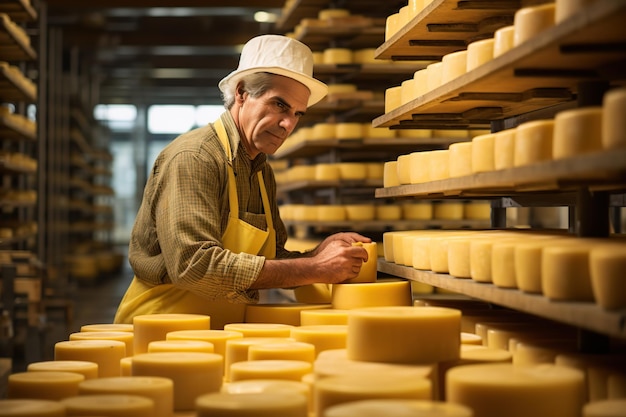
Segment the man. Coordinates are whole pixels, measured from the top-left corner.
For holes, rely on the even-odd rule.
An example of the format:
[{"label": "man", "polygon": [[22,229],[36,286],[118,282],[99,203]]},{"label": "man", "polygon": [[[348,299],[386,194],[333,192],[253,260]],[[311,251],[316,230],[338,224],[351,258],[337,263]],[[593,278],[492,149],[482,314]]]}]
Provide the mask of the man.
[{"label": "man", "polygon": [[266,155],[275,153],[294,129],[307,108],[322,99],[327,94],[327,86],[312,77],[313,59],[310,49],[298,41],[279,35],[263,35],[252,39],[243,47],[238,68],[219,83],[226,109],[216,122],[181,135],[165,148],[157,158],[145,188],[143,200],[130,238],[129,259],[135,275],[117,311],[115,323],[131,323],[135,315],[159,313],[193,313],[210,315],[212,328],[222,328],[225,323],[243,321],[246,303],[257,303],[260,289],[297,287],[315,283],[334,284],[357,276],[362,263],[367,260],[367,251],[353,242],[370,242],[370,239],[355,233],[339,233],[328,237],[315,249],[305,254],[290,252],[283,248],[288,236],[278,213],[275,179],[271,167],[266,162]]}]

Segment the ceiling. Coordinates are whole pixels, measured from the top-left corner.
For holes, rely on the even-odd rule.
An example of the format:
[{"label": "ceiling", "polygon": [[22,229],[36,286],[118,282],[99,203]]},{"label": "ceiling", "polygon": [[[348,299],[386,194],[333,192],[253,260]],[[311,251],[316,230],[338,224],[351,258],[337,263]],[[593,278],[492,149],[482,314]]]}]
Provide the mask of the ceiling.
[{"label": "ceiling", "polygon": [[[320,9],[329,8],[330,0],[295,0],[296,7],[283,12],[284,0],[219,0],[47,0],[47,24],[59,33],[67,55],[78,56],[82,71],[88,71],[98,81],[99,103],[165,103],[220,104],[221,100],[217,86],[217,82],[236,67],[241,45],[254,36],[264,33],[287,33],[302,18],[316,18]],[[384,17],[398,10],[406,1],[345,0],[333,2],[338,7],[350,9],[353,14],[375,17]],[[278,20],[274,23],[256,21],[254,15],[260,11],[276,14]]]}]

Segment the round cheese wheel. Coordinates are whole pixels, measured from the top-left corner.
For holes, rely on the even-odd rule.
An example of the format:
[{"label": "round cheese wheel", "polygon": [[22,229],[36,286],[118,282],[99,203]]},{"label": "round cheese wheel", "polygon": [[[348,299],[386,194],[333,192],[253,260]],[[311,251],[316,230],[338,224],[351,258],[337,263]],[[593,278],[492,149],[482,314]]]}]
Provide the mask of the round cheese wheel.
[{"label": "round cheese wheel", "polygon": [[56,343],[54,347],[54,360],[74,360],[98,363],[98,377],[120,376],[120,360],[126,356],[126,346],[124,342],[113,340],[75,340],[73,341],[61,341]]},{"label": "round cheese wheel", "polygon": [[495,133],[494,144],[494,169],[497,170],[506,169],[514,167],[515,147],[515,137],[516,129],[508,129]]},{"label": "round cheese wheel", "polygon": [[431,155],[429,151],[419,151],[410,153],[409,168],[410,184],[418,184],[428,182],[431,180],[430,173],[430,157]]},{"label": "round cheese wheel", "polygon": [[395,13],[390,15],[386,18],[385,35],[385,41],[387,41],[393,37],[397,33],[400,28],[399,24],[400,18],[399,13]]},{"label": "round cheese wheel", "polygon": [[153,400],[143,396],[123,394],[98,394],[96,395],[80,395],[62,400],[61,403],[66,409],[68,416],[74,416],[101,415],[121,417],[151,417],[155,416],[155,406]]},{"label": "round cheese wheel", "polygon": [[467,50],[467,68],[466,68],[468,72],[492,60],[494,56],[493,54],[494,46],[495,41],[494,38],[489,38],[478,41],[472,42],[468,45]]},{"label": "round cheese wheel", "polygon": [[402,210],[401,206],[397,205],[376,205],[376,212],[375,217],[379,220],[384,220],[391,221],[400,220],[402,217]]},{"label": "round cheese wheel", "polygon": [[583,406],[582,413],[582,417],[626,417],[626,399],[621,398],[619,399],[610,399],[594,401],[588,403]]},{"label": "round cheese wheel", "polygon": [[347,325],[347,319],[349,310],[341,309],[319,309],[315,310],[301,310],[301,326],[320,325]]},{"label": "round cheese wheel", "polygon": [[336,135],[336,125],[333,123],[318,123],[313,126],[311,131],[310,140],[321,140],[334,139]]},{"label": "round cheese wheel", "polygon": [[355,401],[340,404],[329,407],[325,410],[325,417],[384,417],[388,416],[401,417],[472,417],[473,413],[471,409],[462,405],[427,400],[395,399],[368,399],[366,400]]},{"label": "round cheese wheel", "polygon": [[119,332],[115,331],[105,332],[98,332],[92,331],[88,332],[84,332],[79,332],[69,334],[69,340],[116,340],[125,343],[127,356],[132,356],[133,354],[134,332]]},{"label": "round cheese wheel", "polygon": [[466,73],[467,71],[467,58],[468,50],[463,50],[444,55],[442,59],[442,66],[441,83],[444,84],[448,83]]},{"label": "round cheese wheel", "polygon": [[613,149],[626,147],[626,121],[623,116],[626,112],[626,88],[622,87],[608,91],[604,96],[603,101],[603,105],[604,115],[602,121],[602,144],[605,149]]},{"label": "round cheese wheel", "polygon": [[264,392],[260,393],[214,393],[200,396],[197,401],[197,417],[214,417],[218,416],[225,417],[273,417],[277,416],[286,417],[308,417],[308,402],[307,397],[301,394],[292,392]]},{"label": "round cheese wheel", "polygon": [[142,377],[138,376],[129,376],[127,377],[121,377],[101,378],[84,381],[79,384],[79,389],[80,395],[97,395],[102,394],[106,395],[121,394],[135,395],[149,398],[154,402],[155,408],[155,417],[172,417],[174,409],[173,402],[174,389],[172,380],[167,378],[146,376]]},{"label": "round cheese wheel", "polygon": [[432,91],[442,85],[442,62],[438,62],[427,65],[427,70],[427,88],[429,92]]},{"label": "round cheese wheel", "polygon": [[[460,348],[460,326],[461,310],[439,307],[375,307],[355,310],[348,316],[348,334],[346,346],[348,358],[355,360],[394,363],[417,363],[426,364],[449,360],[458,359]],[[426,338],[429,343],[422,343]],[[407,339],[408,334],[413,335]]]},{"label": "round cheese wheel", "polygon": [[541,5],[525,7],[518,10],[514,16],[514,46],[517,46],[536,36],[547,29],[555,25],[555,3],[546,3]]},{"label": "round cheese wheel", "polygon": [[512,25],[506,26],[499,29],[494,32],[494,47],[493,52],[494,58],[499,56],[513,48],[514,44],[514,39],[515,27]]},{"label": "round cheese wheel", "polygon": [[0,416],[7,417],[65,417],[66,415],[65,407],[60,403],[56,401],[33,399],[0,399]]},{"label": "round cheese wheel", "polygon": [[495,170],[495,134],[487,134],[483,135],[477,136],[472,139],[472,157],[471,168],[473,173],[483,172],[487,172]]},{"label": "round cheese wheel", "polygon": [[291,330],[294,326],[286,324],[276,323],[230,323],[224,326],[224,331],[233,331],[242,333],[246,337],[289,337]]},{"label": "round cheese wheel", "polygon": [[364,64],[376,64],[383,63],[384,60],[379,60],[375,58],[375,54],[376,48],[366,48],[364,49],[357,50],[353,52],[353,58],[355,63]]},{"label": "round cheese wheel", "polygon": [[181,330],[179,331],[168,332],[166,336],[166,340],[195,340],[206,341],[212,343],[214,347],[214,353],[225,356],[226,350],[226,344],[228,340],[243,338],[244,334],[239,331],[215,330]]},{"label": "round cheese wheel", "polygon": [[404,154],[406,155],[401,155],[397,157],[397,161],[398,179],[401,185],[407,184],[411,183],[410,173],[411,167],[411,159],[410,154]]},{"label": "round cheese wheel", "polygon": [[238,339],[231,339],[226,342],[226,351],[224,357],[225,381],[230,381],[230,366],[235,363],[248,360],[248,353],[250,346],[263,343],[276,343],[290,341],[294,339],[281,337],[278,338],[274,337],[245,337]]},{"label": "round cheese wheel", "polygon": [[428,88],[428,73],[426,68],[414,72],[414,78],[413,76],[414,82],[413,86],[414,90],[414,94],[416,98],[421,96],[425,94],[429,91]]},{"label": "round cheese wheel", "polygon": [[325,49],[323,54],[324,64],[349,64],[353,63],[352,50],[347,48],[329,48]]},{"label": "round cheese wheel", "polygon": [[246,312],[245,321],[249,323],[272,323],[285,324],[299,327],[300,323],[301,312],[305,310],[318,309],[326,309],[331,307],[330,304],[287,303],[267,303],[263,304],[250,304],[246,306]]},{"label": "round cheese wheel", "polygon": [[553,147],[552,154],[554,159],[566,158],[602,150],[602,118],[603,110],[601,106],[596,107],[586,107],[562,111],[557,114],[554,119],[554,128]]},{"label": "round cheese wheel", "polygon": [[132,324],[128,323],[102,323],[100,324],[87,324],[80,327],[80,332],[118,332],[122,331],[129,332],[133,332],[134,329]]},{"label": "round cheese wheel", "polygon": [[388,306],[408,306],[412,305],[411,287],[410,282],[402,280],[378,280],[380,281],[369,283],[339,284],[333,284],[332,297],[332,307],[338,309],[350,310],[365,307]]},{"label": "round cheese wheel", "polygon": [[255,379],[280,379],[300,381],[302,377],[312,371],[312,363],[308,361],[296,360],[271,360],[251,360],[236,362],[230,365],[230,381],[237,381]]},{"label": "round cheese wheel", "polygon": [[40,372],[44,371],[65,372],[71,372],[78,373],[84,376],[85,379],[92,379],[98,377],[98,364],[94,362],[71,360],[54,360],[50,361],[33,362],[27,365],[27,371],[36,371]]},{"label": "round cheese wheel", "polygon": [[337,139],[363,139],[363,131],[361,123],[353,122],[344,122],[342,123],[337,123],[335,127],[335,134]]},{"label": "round cheese wheel", "polygon": [[86,379],[82,374],[72,372],[52,371],[27,371],[25,372],[16,372],[9,375],[6,387],[6,396],[10,399],[17,399],[24,398],[57,401],[66,398],[78,395],[79,391],[79,383]]},{"label": "round cheese wheel", "polygon": [[344,221],[346,218],[346,214],[345,207],[338,205],[321,205],[317,207],[317,219],[315,220],[322,221],[330,222],[337,221]]},{"label": "round cheese wheel", "polygon": [[589,260],[590,246],[573,244],[574,245],[556,244],[552,243],[549,247],[542,248],[541,271],[542,293],[547,297],[554,300],[583,301],[594,301],[589,268]]},{"label": "round cheese wheel", "polygon": [[457,278],[471,278],[470,265],[470,243],[472,239],[471,235],[450,240],[448,247],[448,267],[450,275],[451,275]]},{"label": "round cheese wheel", "polygon": [[464,204],[464,212],[463,216],[465,219],[478,220],[486,220],[490,219],[491,213],[491,203],[487,202],[473,201]]},{"label": "round cheese wheel", "polygon": [[346,216],[348,220],[353,221],[367,221],[374,220],[375,216],[375,204],[348,204],[344,206],[346,212]]},{"label": "round cheese wheel", "polygon": [[303,361],[313,363],[316,357],[315,346],[309,343],[293,341],[294,342],[276,342],[251,345],[248,349],[248,361],[265,360],[292,360]]},{"label": "round cheese wheel", "polygon": [[[326,350],[333,349],[345,349],[347,332],[347,325],[310,325],[306,326],[294,327],[291,333],[291,337],[297,341],[312,344],[315,346],[315,351],[317,355]],[[345,284],[348,285],[367,285],[365,284]]]},{"label": "round cheese wheel", "polygon": [[626,293],[623,289],[623,274],[626,269],[626,245],[622,244],[608,245],[599,245],[591,249],[589,260],[591,285],[595,301],[603,308],[608,309],[618,309],[626,307]]},{"label": "round cheese wheel", "polygon": [[350,16],[350,11],[346,9],[340,9],[337,8],[333,9],[323,9],[318,12],[318,19],[321,20],[327,20],[335,18],[340,18]]},{"label": "round cheese wheel", "polygon": [[541,260],[543,248],[550,245],[550,241],[543,241],[551,236],[535,236],[527,241],[516,245],[514,254],[515,270],[516,286],[521,290],[528,293],[542,293],[541,276]]},{"label": "round cheese wheel", "polygon": [[182,330],[210,330],[210,316],[206,315],[186,314],[150,314],[148,315],[141,315],[133,317],[134,333],[134,354],[138,354],[147,352],[148,343],[154,340],[165,340],[168,332]]},{"label": "round cheese wheel", "polygon": [[439,150],[427,151],[428,155],[429,165],[429,173],[430,181],[443,180],[449,178],[449,168],[450,170],[449,162],[449,150],[445,149],[446,150]]},{"label": "round cheese wheel", "polygon": [[401,204],[402,210],[402,215],[403,219],[410,220],[427,220],[432,219],[433,215],[433,205],[428,202],[423,203],[405,203]]},{"label": "round cheese wheel", "polygon": [[517,288],[517,282],[515,274],[515,249],[518,244],[525,242],[528,238],[522,237],[518,238],[504,239],[493,244],[491,252],[491,273],[493,285],[503,288]]},{"label": "round cheese wheel", "polygon": [[367,163],[366,164],[366,178],[369,179],[373,179],[382,180],[384,177],[384,163],[376,162],[369,162]]},{"label": "round cheese wheel", "polygon": [[444,201],[433,204],[433,217],[436,219],[455,220],[459,220],[463,218],[464,208],[464,203],[442,202]]},{"label": "round cheese wheel", "polygon": [[399,86],[390,87],[385,90],[385,113],[389,113],[394,110],[401,106],[401,85]]},{"label": "round cheese wheel", "polygon": [[579,12],[593,3],[598,0],[555,0],[555,23],[560,23],[568,18],[573,15]]},{"label": "round cheese wheel", "polygon": [[342,162],[337,164],[339,170],[340,180],[364,180],[367,176],[367,166],[365,163],[355,162]]},{"label": "round cheese wheel", "polygon": [[466,405],[474,410],[475,415],[483,417],[492,417],[501,416],[503,404],[506,404],[507,416],[514,417],[524,417],[535,415],[562,417],[578,415],[584,403],[584,376],[580,371],[553,365],[539,365],[532,367],[517,367],[507,363],[501,364],[466,365],[453,368],[446,373],[446,387],[447,401]]},{"label": "round cheese wheel", "polygon": [[399,186],[400,184],[398,176],[397,161],[389,161],[384,163],[383,185],[385,188]]},{"label": "round cheese wheel", "polygon": [[449,145],[449,175],[451,178],[469,175],[473,172],[472,167],[472,142],[459,142]]},{"label": "round cheese wheel", "polygon": [[405,105],[416,98],[415,92],[414,79],[410,78],[411,79],[404,80],[401,84],[401,94],[400,92],[401,97],[400,101],[401,105]]},{"label": "round cheese wheel", "polygon": [[343,281],[343,284],[358,283],[372,283],[376,281],[377,277],[377,271],[378,251],[376,242],[362,243],[364,242],[355,242],[352,246],[361,246],[366,250],[368,257],[367,261],[363,262],[357,276],[353,278]]},{"label": "round cheese wheel", "polygon": [[321,163],[315,165],[315,180],[320,181],[337,181],[340,179],[339,166],[334,163]]},{"label": "round cheese wheel", "polygon": [[206,341],[190,340],[160,340],[150,342],[148,346],[148,353],[161,352],[191,352],[214,353],[214,345]]},{"label": "round cheese wheel", "polygon": [[552,159],[552,148],[554,125],[554,120],[537,120],[523,123],[516,128],[514,166],[524,166],[538,162]]},{"label": "round cheese wheel", "polygon": [[172,380],[174,389],[174,411],[181,411],[194,410],[196,397],[211,392],[216,392],[220,390],[223,381],[224,367],[223,356],[213,353],[181,352],[159,352],[138,354],[132,357],[132,376],[146,376],[168,378]]}]

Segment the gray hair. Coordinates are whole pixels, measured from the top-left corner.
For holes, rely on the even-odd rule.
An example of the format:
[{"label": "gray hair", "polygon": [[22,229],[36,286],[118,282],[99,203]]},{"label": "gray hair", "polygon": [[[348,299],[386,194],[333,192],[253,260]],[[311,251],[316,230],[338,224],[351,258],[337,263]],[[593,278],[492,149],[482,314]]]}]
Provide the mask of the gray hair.
[{"label": "gray hair", "polygon": [[265,72],[259,72],[244,76],[236,83],[230,83],[225,89],[222,94],[225,108],[229,109],[234,105],[237,85],[241,84],[241,88],[252,97],[258,97],[264,94],[267,90],[271,88],[273,84],[272,79],[274,74]]}]

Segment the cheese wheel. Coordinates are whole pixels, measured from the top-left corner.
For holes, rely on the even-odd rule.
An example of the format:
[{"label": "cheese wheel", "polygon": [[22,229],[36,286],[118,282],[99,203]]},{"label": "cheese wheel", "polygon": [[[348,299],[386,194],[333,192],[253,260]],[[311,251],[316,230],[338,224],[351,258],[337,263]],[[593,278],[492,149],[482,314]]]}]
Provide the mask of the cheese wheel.
[{"label": "cheese wheel", "polygon": [[154,417],[172,417],[174,410],[173,400],[174,392],[173,380],[167,378],[147,376],[130,376],[128,377],[121,377],[101,378],[84,381],[79,384],[79,391],[80,395],[105,395],[122,394],[135,395],[149,398],[154,402],[155,410]]},{"label": "cheese wheel", "polygon": [[333,83],[335,84],[328,84],[328,93],[329,95],[336,94],[348,94],[353,93],[357,91],[357,86],[354,84],[337,84]]},{"label": "cheese wheel", "polygon": [[384,163],[374,162],[368,162],[370,163],[366,163],[366,178],[371,179],[373,179],[382,180],[384,176]]},{"label": "cheese wheel", "polygon": [[401,138],[409,138],[413,139],[418,138],[428,138],[432,137],[432,130],[426,129],[397,129],[397,136]]},{"label": "cheese wheel", "polygon": [[336,139],[363,139],[363,131],[361,123],[353,122],[344,122],[342,123],[337,123],[335,128],[336,132]]},{"label": "cheese wheel", "polygon": [[533,415],[559,417],[570,417],[579,414],[584,402],[584,377],[580,371],[552,365],[538,365],[534,367],[516,367],[510,363],[498,364],[466,365],[453,368],[446,373],[446,385],[447,401],[465,405],[473,409],[476,416],[487,417],[502,416],[502,404],[506,404],[507,417],[527,417]]},{"label": "cheese wheel", "polygon": [[376,211],[375,218],[378,220],[384,220],[391,221],[400,220],[402,217],[402,207],[398,205],[376,205]]},{"label": "cheese wheel", "polygon": [[427,220],[432,219],[433,215],[433,205],[427,202],[425,203],[404,203],[401,205],[402,209],[402,215],[403,219],[408,220]]},{"label": "cheese wheel", "polygon": [[224,356],[225,380],[230,382],[230,369],[231,365],[237,362],[246,361],[248,360],[248,353],[250,346],[257,344],[268,343],[276,343],[294,340],[290,338],[278,337],[245,337],[240,339],[231,339],[226,342],[226,352]]},{"label": "cheese wheel", "polygon": [[400,28],[399,23],[400,17],[399,13],[395,13],[390,15],[386,18],[385,33],[385,41],[387,41],[393,37],[397,33]]},{"label": "cheese wheel", "polygon": [[236,381],[258,379],[279,379],[301,381],[302,377],[312,371],[312,363],[308,361],[296,360],[271,360],[254,360],[242,361],[231,364],[230,369],[230,381]]},{"label": "cheese wheel", "polygon": [[430,259],[430,246],[431,236],[425,233],[424,235],[416,237],[412,240],[412,251],[410,263],[413,268],[421,270],[431,270]]},{"label": "cheese wheel", "polygon": [[459,220],[463,218],[464,212],[464,203],[459,203],[445,202],[441,201],[433,204],[433,218],[437,219],[454,220]]},{"label": "cheese wheel", "polygon": [[429,245],[430,246],[429,255],[430,270],[437,273],[449,273],[448,262],[448,244],[451,239],[451,237],[445,235],[443,236],[435,236],[431,237]]},{"label": "cheese wheel", "polygon": [[588,401],[595,401],[607,398],[607,376],[619,369],[626,369],[626,363],[623,354],[619,352],[598,354],[592,353],[567,352],[558,355],[555,359],[555,364],[578,370],[584,373],[586,380],[586,397]]},{"label": "cheese wheel", "polygon": [[399,186],[400,184],[398,176],[397,161],[389,161],[384,163],[384,168],[383,185],[385,188]]},{"label": "cheese wheel", "polygon": [[427,70],[427,88],[429,92],[430,92],[442,85],[442,62],[438,62],[427,65]]},{"label": "cheese wheel", "polygon": [[375,219],[375,204],[348,204],[344,206],[346,213],[347,220],[354,221],[369,221]]},{"label": "cheese wheel", "polygon": [[336,125],[333,123],[318,123],[313,126],[311,133],[310,140],[319,140],[334,139],[336,135]]},{"label": "cheese wheel", "polygon": [[464,211],[463,218],[473,220],[486,220],[490,219],[491,215],[491,203],[487,202],[473,201],[464,204]]},{"label": "cheese wheel", "polygon": [[473,411],[463,405],[425,400],[397,399],[367,399],[345,403],[328,407],[325,411],[324,417],[385,417],[389,416],[400,417],[473,417]]},{"label": "cheese wheel", "polygon": [[24,398],[57,401],[66,398],[78,395],[79,391],[79,383],[86,379],[82,374],[72,372],[52,371],[28,371],[26,372],[16,372],[9,375],[6,387],[6,396],[10,399],[17,399]]},{"label": "cheese wheel", "polygon": [[213,344],[205,341],[191,340],[161,340],[150,342],[148,346],[148,353],[161,352],[191,352],[214,353],[214,348]]},{"label": "cheese wheel", "polygon": [[467,60],[466,69],[468,72],[492,60],[494,56],[493,54],[494,46],[495,41],[494,38],[489,38],[481,40],[472,42],[468,45],[467,50]]},{"label": "cheese wheel", "polygon": [[347,48],[326,48],[323,53],[323,58],[324,64],[351,64],[353,61],[352,50]]},{"label": "cheese wheel", "polygon": [[430,399],[432,390],[430,380],[423,378],[422,379],[405,376],[378,374],[365,377],[359,374],[353,375],[329,376],[316,382],[313,388],[313,395],[315,407],[315,417],[327,416],[325,412],[330,406],[374,398],[381,399],[385,398],[394,399],[409,399],[414,400],[419,399],[426,400]]},{"label": "cheese wheel", "polygon": [[[321,205],[317,207],[317,221],[328,222],[345,221],[346,217],[346,212],[344,207],[340,205]],[[285,324],[290,324],[289,322]]]},{"label": "cheese wheel", "polygon": [[132,357],[126,357],[121,360],[120,361],[120,376],[132,376]]},{"label": "cheese wheel", "polygon": [[363,136],[366,138],[394,138],[396,135],[396,131],[392,129],[384,127],[375,127],[370,123],[364,123],[362,126]]},{"label": "cheese wheel", "polygon": [[[345,348],[346,344],[347,330],[347,325],[312,325],[308,326],[293,327],[291,334],[291,337],[297,341],[312,344],[315,346],[315,351],[317,355],[326,350],[333,349],[340,349]],[[345,284],[348,285],[362,285],[360,284]]]},{"label": "cheese wheel", "polygon": [[401,106],[401,85],[399,86],[390,87],[385,90],[385,113],[389,113],[394,110]]},{"label": "cheese wheel", "polygon": [[376,48],[365,48],[363,49],[355,50],[353,53],[353,58],[355,63],[366,64],[378,64],[383,63],[387,60],[379,60],[375,58],[375,54]]},{"label": "cheese wheel", "polygon": [[316,304],[321,304],[330,303],[331,299],[331,284],[317,283],[313,284],[305,285],[297,287],[293,290],[296,302]]},{"label": "cheese wheel", "polygon": [[472,142],[459,142],[449,145],[449,178],[457,177],[469,175],[473,172],[472,167]]},{"label": "cheese wheel", "polygon": [[590,248],[585,245],[559,245],[553,244],[542,250],[541,270],[542,292],[545,296],[553,300],[582,301],[592,301],[594,300],[589,269],[589,256]]},{"label": "cheese wheel", "polygon": [[504,239],[493,244],[491,251],[491,276],[493,284],[502,288],[517,288],[517,282],[515,274],[515,249],[517,245],[526,241],[526,238],[514,238],[510,239]]},{"label": "cheese wheel", "polygon": [[404,154],[406,155],[401,155],[397,157],[397,165],[398,175],[397,173],[399,183],[402,185],[411,183],[410,171],[412,166],[411,163],[411,158],[410,154]]},{"label": "cheese wheel", "polygon": [[603,101],[603,107],[604,115],[602,121],[602,144],[605,149],[613,149],[626,147],[626,121],[623,116],[626,112],[626,88],[622,87],[608,91],[604,96]]},{"label": "cheese wheel", "polygon": [[339,168],[340,180],[362,180],[366,178],[367,174],[367,166],[365,163],[349,162],[344,162],[336,164]]},{"label": "cheese wheel", "polygon": [[399,9],[399,15],[398,22],[399,30],[403,29],[407,24],[410,19],[410,11],[408,5],[404,6]]},{"label": "cheese wheel", "polygon": [[418,70],[418,71],[414,72],[413,80],[414,78],[413,88],[414,94],[416,98],[421,96],[425,94],[429,91],[428,88],[428,73],[426,68]]},{"label": "cheese wheel", "polygon": [[554,3],[546,3],[541,5],[525,7],[518,10],[514,16],[514,46],[517,46],[538,35],[542,32],[555,25],[555,10],[556,8]]},{"label": "cheese wheel", "polygon": [[598,151],[602,149],[602,117],[603,111],[601,106],[595,107],[586,107],[568,110],[559,112],[555,117],[554,122],[554,128],[553,147],[552,154],[554,159],[566,158],[593,152]]},{"label": "cheese wheel", "polygon": [[96,395],[80,395],[62,400],[61,403],[65,408],[68,416],[76,416],[99,415],[122,417],[151,417],[155,416],[155,408],[154,401],[149,398],[143,396],[123,394],[100,394]]},{"label": "cheese wheel", "polygon": [[541,267],[542,249],[551,243],[543,240],[551,236],[535,236],[527,241],[516,245],[514,258],[515,266],[515,270],[516,286],[521,290],[528,293],[542,293],[541,278]]},{"label": "cheese wheel", "polygon": [[624,291],[623,273],[626,269],[626,245],[622,244],[608,245],[599,245],[591,249],[589,260],[591,285],[594,297],[597,304],[606,309],[618,309],[626,307],[626,291]]},{"label": "cheese wheel", "polygon": [[333,286],[331,303],[334,309],[340,309],[351,310],[365,307],[388,306],[408,306],[412,305],[411,285],[409,281],[399,280],[381,280],[371,283],[335,284]]},{"label": "cheese wheel", "polygon": [[349,310],[341,309],[334,309],[301,310],[301,326],[320,325],[347,325],[347,319]]},{"label": "cheese wheel", "polygon": [[7,417],[66,417],[65,407],[60,403],[56,401],[32,399],[0,399],[0,416]]},{"label": "cheese wheel", "polygon": [[153,376],[167,378],[173,380],[174,394],[174,411],[181,411],[194,410],[196,397],[211,392],[216,392],[220,390],[223,380],[223,373],[224,361],[222,356],[214,353],[180,352],[160,352],[158,353],[146,353],[133,356],[132,365],[132,376]]},{"label": "cheese wheel", "polygon": [[491,271],[491,253],[493,242],[493,238],[487,237],[483,237],[470,241],[470,273],[472,280],[480,282],[492,282]]},{"label": "cheese wheel", "polygon": [[259,360],[292,360],[303,361],[313,363],[316,357],[315,346],[312,344],[304,342],[291,341],[289,342],[275,342],[251,345],[248,349],[248,360],[252,361]]},{"label": "cheese wheel", "polygon": [[474,137],[472,140],[472,149],[471,147],[472,156],[471,169],[473,173],[483,172],[487,172],[495,170],[495,134],[487,134]]},{"label": "cheese wheel", "polygon": [[582,417],[626,417],[626,399],[622,398],[620,399],[609,399],[590,402],[584,405],[582,411]]},{"label": "cheese wheel", "polygon": [[98,377],[120,376],[120,360],[126,356],[126,346],[124,342],[113,340],[75,340],[73,341],[61,341],[56,343],[54,347],[54,360],[73,360],[93,362],[98,364]]},{"label": "cheese wheel", "polygon": [[350,16],[350,11],[346,9],[343,9],[336,8],[332,9],[323,9],[318,12],[318,19],[321,20],[327,20],[335,18],[340,18]]},{"label": "cheese wheel", "polygon": [[92,379],[98,377],[98,364],[94,362],[71,360],[54,360],[50,361],[45,361],[35,362],[28,364],[26,370],[29,371],[36,371],[41,372],[45,371],[62,372],[74,372],[83,375],[85,379]]},{"label": "cheese wheel", "polygon": [[[355,360],[395,363],[418,363],[425,364],[448,360],[453,360],[459,358],[460,342],[460,322],[461,314],[460,310],[438,307],[375,307],[355,310],[348,316],[348,335],[346,343],[348,358]],[[423,343],[426,337],[429,343]]]},{"label": "cheese wheel", "polygon": [[165,340],[167,332],[182,330],[210,330],[210,316],[206,315],[186,314],[151,314],[149,315],[141,315],[133,317],[134,333],[134,354],[146,353],[149,342],[156,340]]},{"label": "cheese wheel", "polygon": [[122,331],[129,332],[133,332],[134,329],[132,324],[128,323],[102,323],[100,324],[87,324],[80,327],[80,332],[118,332]]},{"label": "cheese wheel", "polygon": [[508,129],[495,133],[494,144],[494,169],[497,170],[506,169],[514,167],[515,149],[515,137],[516,129]]},{"label": "cheese wheel", "polygon": [[451,275],[457,278],[471,278],[470,261],[470,243],[472,240],[471,234],[467,236],[450,240],[448,247],[448,267],[450,275]]},{"label": "cheese wheel", "polygon": [[228,340],[243,338],[244,334],[239,331],[215,330],[181,330],[179,331],[168,332],[165,339],[168,340],[197,340],[206,341],[212,343],[214,347],[214,353],[225,356],[226,350],[226,344]]},{"label": "cheese wheel", "polygon": [[224,326],[224,331],[233,331],[242,333],[246,337],[289,337],[291,330],[294,326],[292,325],[277,323],[230,323]]},{"label": "cheese wheel", "polygon": [[568,18],[573,15],[579,12],[593,3],[598,0],[555,0],[555,23],[560,23]]},{"label": "cheese wheel", "polygon": [[249,323],[270,323],[285,324],[299,327],[300,323],[301,312],[305,310],[318,309],[326,309],[332,306],[329,304],[281,303],[271,303],[267,304],[250,304],[246,306],[246,312],[245,321]]},{"label": "cheese wheel", "polygon": [[377,271],[378,251],[376,242],[362,243],[364,242],[355,242],[352,246],[361,246],[366,250],[368,257],[367,261],[362,263],[359,272],[356,277],[343,281],[343,284],[358,283],[374,283],[377,278]]},{"label": "cheese wheel", "polygon": [[467,71],[467,59],[468,51],[466,50],[445,54],[442,59],[442,66],[441,83],[444,84],[448,83],[466,73]]},{"label": "cheese wheel", "polygon": [[538,162],[552,159],[552,150],[554,123],[554,120],[538,120],[536,121],[526,122],[518,126],[516,130],[514,166],[524,166]]},{"label": "cheese wheel", "polygon": [[323,51],[317,51],[313,52],[313,61],[314,65],[319,65],[324,64],[324,56]]},{"label": "cheese wheel", "polygon": [[514,337],[510,342],[510,344],[515,342],[513,356],[513,364],[517,366],[532,366],[544,363],[549,364],[553,364],[557,356],[567,350],[571,350],[571,344],[560,340],[557,340],[553,342],[547,342],[544,340],[535,340],[525,341],[524,339],[517,341]]},{"label": "cheese wheel", "polygon": [[494,45],[493,52],[494,58],[498,57],[508,51],[514,47],[514,39],[515,27],[512,25],[506,26],[499,29],[494,32]]},{"label": "cheese wheel", "polygon": [[313,403],[312,399],[311,388],[307,383],[298,381],[289,380],[267,379],[251,379],[232,382],[223,385],[221,391],[223,393],[235,394],[266,393],[283,393],[292,395],[297,394],[305,396],[307,400],[309,411],[313,411]]},{"label": "cheese wheel", "polygon": [[200,396],[197,401],[197,417],[274,417],[278,416],[285,417],[308,417],[308,400],[304,395],[292,392],[264,392],[260,393],[216,393]]},{"label": "cheese wheel", "polygon": [[116,340],[125,343],[126,349],[126,356],[132,356],[133,354],[134,333],[130,332],[118,332],[114,331],[106,332],[98,332],[92,331],[88,332],[84,332],[79,332],[69,334],[69,340]]},{"label": "cheese wheel", "polygon": [[430,152],[426,151],[419,151],[410,153],[410,159],[409,163],[410,169],[409,173],[410,177],[410,184],[416,184],[428,182],[431,180],[430,173]]},{"label": "cheese wheel", "polygon": [[463,353],[463,345],[473,345],[471,346],[477,345],[482,346],[483,342],[482,338],[478,335],[471,333],[465,332],[461,332],[461,348],[462,348],[461,352]]},{"label": "cheese wheel", "polygon": [[401,99],[400,101],[401,105],[404,105],[415,99],[417,97],[415,93],[415,82],[413,78],[405,80],[401,83]]},{"label": "cheese wheel", "polygon": [[439,150],[427,151],[428,155],[429,165],[429,173],[430,181],[443,180],[449,178],[449,150],[445,149],[446,150]]}]

